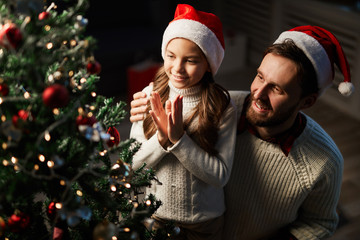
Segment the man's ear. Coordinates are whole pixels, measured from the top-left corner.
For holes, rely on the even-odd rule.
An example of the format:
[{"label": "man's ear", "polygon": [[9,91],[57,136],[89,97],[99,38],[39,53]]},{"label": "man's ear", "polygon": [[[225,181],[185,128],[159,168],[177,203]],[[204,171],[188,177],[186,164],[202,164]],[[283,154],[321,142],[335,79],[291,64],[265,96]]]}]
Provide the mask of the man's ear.
[{"label": "man's ear", "polygon": [[305,109],[310,107],[314,105],[317,100],[318,96],[318,94],[314,93],[312,94],[311,94],[305,97],[301,100],[301,109]]}]

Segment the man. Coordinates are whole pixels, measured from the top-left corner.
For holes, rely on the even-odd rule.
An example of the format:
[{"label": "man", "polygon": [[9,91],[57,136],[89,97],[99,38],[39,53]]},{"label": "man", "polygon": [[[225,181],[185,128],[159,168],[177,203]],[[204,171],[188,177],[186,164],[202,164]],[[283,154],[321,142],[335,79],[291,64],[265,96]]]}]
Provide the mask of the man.
[{"label": "man", "polygon": [[[332,235],[336,228],[338,221],[336,209],[340,193],[343,165],[343,159],[336,145],[326,132],[313,120],[300,111],[312,106],[320,95],[332,84],[335,62],[344,76],[344,81],[339,86],[339,91],[346,96],[354,90],[350,80],[350,70],[345,56],[337,39],[327,30],[314,26],[301,26],[282,33],[272,46],[265,51],[264,56],[251,87],[251,92],[231,92],[231,96],[238,108],[238,131],[233,169],[228,183],[225,188],[225,195],[227,210],[225,214],[225,227],[223,239],[297,239],[301,240],[316,239],[323,239]],[[130,121],[136,121],[142,118],[145,109],[141,105],[146,103],[143,93],[136,93],[132,105]]]}]

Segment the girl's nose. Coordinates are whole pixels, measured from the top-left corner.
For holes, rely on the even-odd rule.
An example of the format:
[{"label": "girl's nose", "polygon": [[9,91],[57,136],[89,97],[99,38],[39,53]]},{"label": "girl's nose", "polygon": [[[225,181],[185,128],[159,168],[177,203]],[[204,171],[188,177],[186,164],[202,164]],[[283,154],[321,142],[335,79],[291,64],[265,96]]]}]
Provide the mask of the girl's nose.
[{"label": "girl's nose", "polygon": [[181,60],[179,59],[178,59],[174,61],[173,64],[173,70],[174,68],[175,72],[180,73],[182,72],[184,68],[183,69],[183,64]]}]

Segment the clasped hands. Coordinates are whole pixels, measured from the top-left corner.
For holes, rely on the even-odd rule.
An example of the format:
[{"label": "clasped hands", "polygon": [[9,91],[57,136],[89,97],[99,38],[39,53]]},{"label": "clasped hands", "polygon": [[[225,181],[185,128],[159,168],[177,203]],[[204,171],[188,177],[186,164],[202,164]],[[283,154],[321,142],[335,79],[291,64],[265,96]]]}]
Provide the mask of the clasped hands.
[{"label": "clasped hands", "polygon": [[167,100],[165,104],[165,110],[161,103],[160,96],[156,91],[152,91],[150,98],[151,109],[149,112],[158,131],[157,137],[159,142],[161,146],[165,148],[170,145],[175,143],[183,136],[184,132],[182,110],[183,106],[182,101],[184,96],[177,95],[173,102]]}]

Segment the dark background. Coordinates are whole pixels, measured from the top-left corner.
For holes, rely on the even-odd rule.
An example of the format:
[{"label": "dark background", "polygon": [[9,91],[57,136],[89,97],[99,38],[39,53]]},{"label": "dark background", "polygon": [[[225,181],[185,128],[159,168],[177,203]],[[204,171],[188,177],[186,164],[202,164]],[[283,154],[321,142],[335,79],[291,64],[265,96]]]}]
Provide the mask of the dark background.
[{"label": "dark background", "polygon": [[[102,69],[100,76],[101,80],[98,85],[98,91],[100,95],[126,97],[127,93],[127,68],[146,59],[151,59],[158,63],[162,61],[160,50],[163,32],[168,24],[172,19],[178,3],[183,3],[182,1],[162,0],[153,0],[131,1],[107,1],[91,0],[89,9],[86,15],[89,21],[87,28],[87,34],[96,38],[98,42],[98,46],[95,52],[96,60],[101,63]],[[213,11],[211,1],[198,1],[185,1],[189,4],[204,11]]]}]

